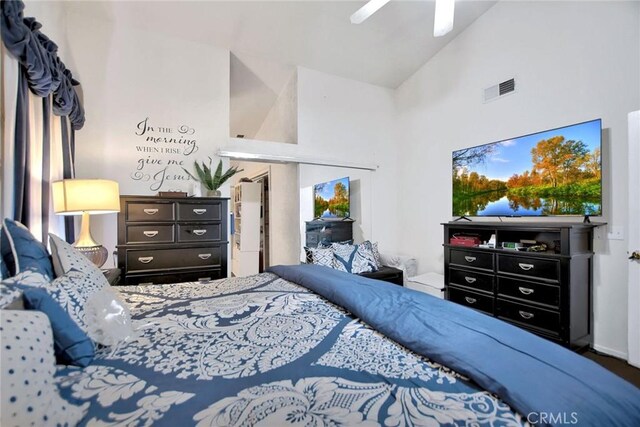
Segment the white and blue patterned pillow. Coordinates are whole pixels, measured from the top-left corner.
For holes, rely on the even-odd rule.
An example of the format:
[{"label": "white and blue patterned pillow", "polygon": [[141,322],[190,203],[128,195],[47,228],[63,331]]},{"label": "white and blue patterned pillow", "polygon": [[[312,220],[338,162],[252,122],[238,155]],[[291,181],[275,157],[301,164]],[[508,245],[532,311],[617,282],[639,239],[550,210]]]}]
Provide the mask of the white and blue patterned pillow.
[{"label": "white and blue patterned pillow", "polygon": [[69,244],[57,236],[50,233],[49,238],[52,254],[52,258],[53,266],[55,271],[56,277],[63,276],[71,271],[79,271],[87,275],[93,286],[100,289],[110,287],[109,283],[100,269],[91,261],[81,253],[77,251]]},{"label": "white and blue patterned pillow", "polygon": [[334,268],[346,272],[356,274],[367,272],[372,272],[377,270],[375,260],[372,252],[370,248],[363,244],[357,245],[344,245],[333,243],[332,247],[334,255]]},{"label": "white and blue patterned pillow", "polygon": [[13,310],[0,310],[0,341],[2,346],[0,370],[1,385],[0,404],[0,426],[29,426],[62,425],[75,426],[84,417],[84,409],[70,404],[61,397],[54,381],[55,363],[53,339],[51,326],[45,314],[35,311]]},{"label": "white and blue patterned pillow", "polygon": [[0,309],[9,307],[12,304],[17,301],[22,301],[20,298],[25,287],[35,287],[42,288],[47,286],[49,282],[49,279],[39,271],[31,270],[27,270],[17,274],[17,275],[4,279],[0,284]]},{"label": "white and blue patterned pillow", "polygon": [[313,264],[326,266],[332,268],[334,267],[334,256],[332,248],[307,248],[311,256],[311,261]]},{"label": "white and blue patterned pillow", "polygon": [[369,244],[370,246],[371,251],[373,255],[377,269],[379,269],[383,266],[378,246],[378,242],[373,243],[369,241],[365,241],[364,244]]},{"label": "white and blue patterned pillow", "polygon": [[[48,289],[50,293],[94,342],[105,345],[112,345],[121,340],[131,338],[135,335],[131,324],[130,313],[128,308],[111,288],[102,271],[86,257],[60,238],[53,234],[49,234],[55,272],[60,277],[54,281]],[[117,313],[110,310],[117,306]],[[118,326],[114,324],[117,320]]]}]

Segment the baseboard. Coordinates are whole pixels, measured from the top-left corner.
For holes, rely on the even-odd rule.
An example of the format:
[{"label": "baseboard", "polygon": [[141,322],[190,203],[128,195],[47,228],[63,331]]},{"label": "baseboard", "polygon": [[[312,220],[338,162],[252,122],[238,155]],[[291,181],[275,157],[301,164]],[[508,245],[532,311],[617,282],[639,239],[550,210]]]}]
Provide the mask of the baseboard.
[{"label": "baseboard", "polygon": [[593,349],[600,353],[601,353],[621,359],[626,361],[628,358],[628,354],[625,352],[623,352],[616,350],[611,349],[600,345],[594,344]]}]

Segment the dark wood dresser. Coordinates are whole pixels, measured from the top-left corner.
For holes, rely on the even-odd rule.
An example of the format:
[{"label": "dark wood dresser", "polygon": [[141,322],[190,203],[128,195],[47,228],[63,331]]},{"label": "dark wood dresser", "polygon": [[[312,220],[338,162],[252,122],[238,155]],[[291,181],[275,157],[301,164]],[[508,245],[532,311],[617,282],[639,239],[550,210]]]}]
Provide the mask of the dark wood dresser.
[{"label": "dark wood dresser", "polygon": [[305,246],[315,248],[321,243],[325,245],[329,245],[333,242],[340,242],[349,240],[353,240],[353,220],[314,220],[305,222]]},{"label": "dark wood dresser", "polygon": [[[595,224],[571,223],[461,223],[451,222],[444,224],[445,274],[446,299],[473,308],[511,323],[572,349],[584,348],[590,344],[591,336],[592,241]],[[496,238],[496,248],[490,248],[458,246],[450,244],[451,236],[477,236],[483,243],[489,241],[493,234]],[[521,243],[521,241],[543,243],[547,246],[547,251],[537,252],[502,248],[502,244]]]},{"label": "dark wood dresser", "polygon": [[148,196],[120,196],[121,211],[118,215],[118,266],[122,272],[122,279],[119,283],[124,285],[170,283],[203,280],[211,280],[227,277],[228,215],[228,198],[171,198]]}]

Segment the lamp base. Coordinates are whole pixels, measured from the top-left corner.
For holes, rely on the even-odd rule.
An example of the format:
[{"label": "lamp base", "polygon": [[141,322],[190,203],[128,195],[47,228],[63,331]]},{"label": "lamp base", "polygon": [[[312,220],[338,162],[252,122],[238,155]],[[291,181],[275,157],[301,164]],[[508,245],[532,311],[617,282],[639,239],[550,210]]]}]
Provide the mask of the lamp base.
[{"label": "lamp base", "polygon": [[85,256],[99,268],[103,266],[108,258],[108,251],[105,247],[101,245],[96,246],[82,247],[74,247],[77,251],[81,253]]}]

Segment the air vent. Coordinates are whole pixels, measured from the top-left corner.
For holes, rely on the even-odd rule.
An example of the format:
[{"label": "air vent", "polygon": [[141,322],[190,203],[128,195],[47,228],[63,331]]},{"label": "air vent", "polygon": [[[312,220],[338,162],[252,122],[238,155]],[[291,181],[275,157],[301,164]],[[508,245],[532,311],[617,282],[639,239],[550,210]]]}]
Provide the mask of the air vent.
[{"label": "air vent", "polygon": [[496,85],[489,87],[484,90],[484,101],[485,103],[514,92],[515,92],[515,79],[511,78]]}]

